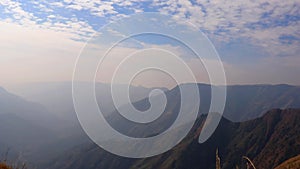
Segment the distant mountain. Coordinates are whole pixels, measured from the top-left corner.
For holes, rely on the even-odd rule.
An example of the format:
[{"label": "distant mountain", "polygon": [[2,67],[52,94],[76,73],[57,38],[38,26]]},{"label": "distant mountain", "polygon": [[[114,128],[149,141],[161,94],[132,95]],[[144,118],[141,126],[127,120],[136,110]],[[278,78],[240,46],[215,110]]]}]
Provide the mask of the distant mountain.
[{"label": "distant mountain", "polygon": [[45,107],[40,104],[25,100],[25,99],[11,93],[2,88],[0,88],[0,115],[5,114],[12,114],[17,116],[18,117],[38,125],[44,127],[48,128],[51,130],[58,130],[62,126],[63,122],[58,119],[55,115],[48,111]]},{"label": "distant mountain", "polygon": [[[48,84],[34,85],[30,87],[26,87],[18,92],[27,99],[32,101],[27,101],[4,90],[0,90],[0,119],[2,114],[15,114],[20,118],[42,128],[51,129],[58,138],[46,143],[39,148],[34,158],[40,158],[34,162],[43,169],[70,168],[78,169],[83,168],[128,168],[133,167],[137,168],[141,167],[148,168],[154,164],[159,167],[167,166],[171,168],[178,166],[183,167],[179,161],[183,161],[183,164],[189,164],[194,165],[194,163],[185,161],[185,153],[198,151],[198,145],[195,135],[191,134],[181,144],[180,148],[175,148],[163,155],[141,161],[117,157],[98,148],[89,139],[81,128],[75,113],[72,100],[71,83],[62,83],[57,84]],[[215,138],[221,139],[205,143],[199,148],[204,150],[205,154],[196,155],[204,158],[202,162],[201,159],[193,159],[197,162],[201,162],[204,168],[210,168],[214,165],[215,149],[220,146],[220,156],[224,159],[230,158],[223,154],[227,153],[234,159],[229,161],[238,162],[240,159],[240,155],[247,155],[254,159],[259,155],[258,151],[263,148],[258,146],[251,148],[248,153],[249,144],[262,144],[270,140],[261,139],[266,129],[264,126],[268,126],[268,129],[274,127],[266,125],[261,125],[262,131],[258,129],[248,137],[249,140],[245,140],[246,136],[244,133],[251,129],[252,130],[255,126],[250,127],[252,123],[266,123],[262,120],[261,122],[251,121],[249,124],[247,121],[252,119],[261,118],[269,109],[283,108],[300,108],[300,87],[287,85],[245,85],[241,86],[228,86],[226,106],[220,125],[215,133]],[[165,91],[168,101],[166,109],[162,116],[154,122],[149,124],[136,124],[126,119],[115,110],[110,92],[110,86],[99,83],[96,87],[96,96],[101,107],[105,109],[105,116],[107,121],[118,131],[130,136],[136,137],[147,137],[155,135],[167,129],[175,120],[180,107],[180,92],[178,86],[171,90],[162,89]],[[211,87],[218,88],[218,86],[213,86],[205,84],[198,84],[200,91],[201,102],[199,114],[199,119],[195,125],[192,132],[199,133],[204,116],[208,111],[210,105]],[[140,110],[146,110],[150,105],[147,96],[152,89],[140,87],[133,87],[131,97],[134,106]],[[221,163],[227,168],[234,165],[226,161]],[[174,159],[181,159],[178,161],[168,160],[170,155]],[[240,148],[237,152],[233,151],[231,147]],[[149,128],[153,129],[145,132],[144,128]],[[126,108],[126,104],[119,108]],[[283,141],[278,141],[283,144],[287,143]],[[226,150],[225,147],[230,147],[230,150]],[[230,145],[232,141],[236,145]],[[230,121],[239,122],[243,123],[234,123]],[[92,166],[86,167],[87,163]],[[2,145],[2,140],[0,136],[0,142]],[[276,159],[280,162],[283,159]],[[162,164],[164,160],[167,164]],[[40,104],[32,102],[33,100]],[[240,137],[234,137],[235,134]]]},{"label": "distant mountain", "polygon": [[[227,87],[227,97],[226,104],[223,116],[232,121],[240,122],[261,117],[268,110],[276,108],[300,108],[300,87],[287,85],[236,85]],[[39,103],[45,107],[51,112],[58,116],[61,120],[70,121],[71,124],[75,125],[79,125],[74,108],[72,97],[72,85],[69,81],[64,83],[43,83],[31,84],[16,88],[14,91],[26,99]],[[121,116],[116,112],[110,92],[111,90],[110,86],[107,84],[96,83],[96,96],[101,109],[109,119],[107,120],[118,121],[118,123],[111,122],[112,125],[117,124],[116,128],[124,129],[121,124],[128,124],[128,121]],[[138,109],[145,110],[150,105],[147,97],[152,89],[140,87],[131,86],[130,94],[131,96],[132,102]],[[200,93],[201,102],[199,115],[208,113],[210,104],[211,92],[211,88],[218,88],[218,86],[213,86],[205,84],[198,84],[198,86]],[[169,111],[178,111],[179,107],[177,103],[180,103],[180,92],[178,87],[173,88],[175,89],[169,90],[163,88],[168,98]],[[120,84],[120,88],[125,87]]]},{"label": "distant mountain", "polygon": [[[232,86],[227,86],[227,96],[226,105],[223,116],[232,121],[236,121],[236,122],[254,119],[263,115],[268,110],[276,108],[286,109],[287,108],[300,108],[300,87],[287,85],[234,85]],[[61,119],[73,123],[77,126],[77,119],[73,104],[72,95],[72,86],[71,82],[67,82],[63,83],[37,83],[16,87],[13,91],[17,94],[31,101],[37,102],[47,108],[47,110],[53,113]],[[111,89],[110,85],[106,84],[96,83],[96,97],[101,108],[106,114],[112,112],[116,109],[113,104],[112,97],[110,93]],[[147,97],[152,89],[140,87],[131,86],[130,94],[132,103],[136,102],[135,106],[145,110],[145,105],[148,105],[148,101]],[[213,86],[205,84],[198,84],[201,99],[200,114],[207,114],[210,105],[211,91],[211,87],[218,88],[218,86]],[[168,102],[172,105],[180,101],[180,92],[178,87],[173,88],[175,89],[169,90],[162,88],[165,92],[167,96],[171,96],[172,100]],[[119,85],[118,87],[122,88],[126,86]]]},{"label": "distant mountain", "polygon": [[[34,161],[34,163],[41,163],[61,154],[67,149],[90,141],[82,129],[77,119],[73,104],[71,85],[70,83],[54,83],[46,84],[34,85],[23,90],[24,97],[18,96],[9,92],[3,88],[0,88],[0,156],[10,149],[8,153],[15,156],[23,153],[24,160]],[[104,100],[107,106],[105,108],[108,110],[113,110],[111,107],[112,98],[108,94],[110,90],[108,85],[100,84],[96,87],[99,94],[97,95],[98,99]],[[146,97],[151,90],[143,87],[134,87],[131,100],[135,101]]]},{"label": "distant mountain", "polygon": [[[282,109],[291,108],[300,108],[300,87],[282,84],[283,85],[239,85],[227,86],[227,93],[226,104],[223,116],[232,121],[239,122],[257,118],[260,117],[269,110],[278,108]],[[218,89],[221,86],[214,86],[203,84],[198,84],[201,100],[200,110],[200,114],[207,114],[209,110],[210,103],[211,97],[211,89],[214,88]],[[177,96],[179,101],[180,92],[177,87],[172,90],[166,92],[168,95]],[[182,84],[187,86],[189,84]]]},{"label": "distant mountain", "polygon": [[222,169],[230,169],[234,168],[236,164],[242,164],[242,156],[245,155],[252,158],[257,168],[271,169],[277,166],[286,160],[300,154],[300,122],[300,109],[289,109],[283,110],[279,109],[275,109],[268,112],[262,117],[254,120],[238,123],[231,122],[223,117],[220,124],[215,132],[207,142],[200,144],[196,141],[206,116],[200,116],[190,133],[182,142],[171,150],[161,155],[145,159],[131,159],[115,156],[101,149],[94,144],[82,145],[72,149],[52,161],[42,168],[55,169],[84,169],[88,168],[91,169],[102,168],[111,169],[115,168],[126,169],[205,169],[215,169],[215,152],[218,147],[222,165]]},{"label": "distant mountain", "polygon": [[[235,122],[240,122],[258,118],[265,114],[269,110],[278,108],[282,109],[289,108],[300,108],[300,87],[285,85],[247,85],[243,86],[228,86],[226,105],[223,115],[228,120]],[[128,120],[121,115],[116,110],[109,113],[106,119],[112,127],[122,133],[133,137],[137,137],[143,135],[154,135],[167,129],[175,120],[180,109],[180,91],[178,86],[173,89],[165,92],[168,101],[164,112],[158,120],[148,124],[138,124]],[[217,86],[213,86],[205,84],[197,84],[200,92],[200,101],[199,115],[207,114],[209,111],[211,96],[211,88],[220,88]],[[132,104],[139,110],[145,110],[149,108],[150,104],[148,98],[143,99]],[[153,130],[149,130],[145,133],[145,128],[155,128],[155,126],[160,126],[160,131]],[[139,131],[132,132],[134,128],[139,128]],[[190,84],[182,84],[188,88]],[[126,104],[119,109],[126,108]]]},{"label": "distant mountain", "polygon": [[[72,96],[72,82],[58,82],[48,83],[32,83],[30,84],[17,86],[12,88],[12,91],[16,94],[26,99],[40,104],[47,108],[51,112],[53,113],[61,119],[71,122],[76,124],[78,120],[77,119],[76,114],[74,108]],[[104,112],[110,112],[116,109],[113,105],[112,97],[110,93],[111,89],[110,84],[96,83],[95,88],[96,96],[99,104]],[[150,92],[153,89],[139,86],[130,86],[130,93],[129,91],[131,101],[134,102],[148,97]],[[125,88],[125,85],[116,85],[120,88]],[[159,88],[165,91],[168,90],[165,88]]]},{"label": "distant mountain", "polygon": [[256,118],[261,116],[269,110],[277,108],[283,109],[290,108],[300,108],[300,86],[294,86],[282,84],[283,85],[249,85],[229,86],[227,93],[227,101],[224,113],[225,117],[233,121],[243,121]]},{"label": "distant mountain", "polygon": [[[1,157],[9,150],[8,154],[15,157],[20,155],[25,160],[33,160],[38,161],[37,158],[50,157],[47,155],[56,152],[59,148],[61,151],[64,144],[66,143],[60,143],[59,140],[68,138],[68,146],[64,146],[67,148],[74,146],[73,142],[80,143],[82,142],[77,140],[73,141],[70,139],[76,137],[70,132],[70,127],[74,131],[74,127],[67,124],[62,120],[58,118],[41,105],[24,99],[11,93],[0,87],[0,155]],[[55,143],[55,148],[49,149],[50,148],[45,149],[44,147],[50,147],[50,145]],[[81,132],[81,138],[84,133],[80,128],[76,129]],[[39,154],[42,150],[48,150],[43,153]]]}]

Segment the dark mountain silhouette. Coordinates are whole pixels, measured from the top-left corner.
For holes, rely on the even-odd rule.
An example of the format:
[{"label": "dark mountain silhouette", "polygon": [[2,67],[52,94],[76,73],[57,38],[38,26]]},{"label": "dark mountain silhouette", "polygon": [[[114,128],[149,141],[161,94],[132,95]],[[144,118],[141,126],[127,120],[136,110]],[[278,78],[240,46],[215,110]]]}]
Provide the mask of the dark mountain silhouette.
[{"label": "dark mountain silhouette", "polygon": [[161,155],[145,159],[131,159],[119,157],[111,154],[101,149],[92,143],[85,146],[80,146],[71,150],[67,153],[52,161],[48,167],[50,169],[80,169],[87,168],[92,169],[101,168],[140,169],[202,169],[206,169],[215,168],[215,151],[218,147],[223,169],[230,169],[234,168],[236,164],[242,164],[241,157],[245,155],[252,158],[257,168],[272,169],[286,160],[299,154],[300,152],[300,126],[299,122],[300,118],[300,109],[288,109],[284,110],[278,109],[274,109],[265,114],[263,117],[249,121],[237,123],[231,122],[223,117],[220,124],[215,132],[207,142],[200,144],[197,141],[205,116],[201,116],[197,121],[188,136],[178,145],[171,150]]},{"label": "dark mountain silhouette", "polygon": [[285,160],[297,155],[300,153],[300,144],[298,140],[300,140],[299,131],[300,133],[300,125],[296,122],[300,120],[300,109],[290,109],[284,110],[276,109],[270,111],[264,116],[262,118],[240,123],[233,123],[223,119],[212,137],[208,141],[203,144],[198,144],[195,139],[189,144],[184,152],[180,156],[185,159],[181,159],[177,164],[178,168],[213,168],[215,149],[219,148],[220,156],[223,164],[222,168],[234,168],[236,164],[239,164],[243,155],[250,157],[255,163],[257,168],[271,169],[281,163]]}]

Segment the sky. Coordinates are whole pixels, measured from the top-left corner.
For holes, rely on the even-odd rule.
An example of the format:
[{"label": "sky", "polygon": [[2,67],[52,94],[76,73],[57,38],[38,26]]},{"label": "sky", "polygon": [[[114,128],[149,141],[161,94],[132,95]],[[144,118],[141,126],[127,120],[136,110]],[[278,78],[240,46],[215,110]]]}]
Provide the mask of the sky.
[{"label": "sky", "polygon": [[[0,86],[8,87],[12,85],[36,82],[47,82],[68,81],[72,80],[73,70],[78,56],[88,40],[101,28],[110,22],[125,18],[135,13],[154,12],[170,15],[175,19],[188,21],[194,25],[210,39],[219,54],[224,66],[228,84],[283,84],[300,85],[299,75],[300,71],[300,1],[294,0],[285,1],[279,0],[158,0],[149,1],[145,0],[114,0],[110,1],[96,0],[64,0],[60,1],[46,0],[35,1],[27,0],[0,0]],[[175,51],[174,44],[168,44],[161,39],[157,40],[149,38],[136,40],[142,41],[143,46],[160,46]],[[122,47],[118,52],[129,51],[135,51],[139,47],[127,45]],[[199,77],[198,82],[209,83],[206,78]],[[192,67],[194,62],[189,62]]]}]

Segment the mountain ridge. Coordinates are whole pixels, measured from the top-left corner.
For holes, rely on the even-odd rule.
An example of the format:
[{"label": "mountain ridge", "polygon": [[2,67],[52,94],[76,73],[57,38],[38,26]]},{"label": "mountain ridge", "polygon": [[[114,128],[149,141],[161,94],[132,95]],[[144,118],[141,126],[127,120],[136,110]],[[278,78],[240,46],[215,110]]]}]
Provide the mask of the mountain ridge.
[{"label": "mountain ridge", "polygon": [[[284,85],[253,85],[246,86],[240,85],[227,88],[229,91],[223,119],[220,124],[227,129],[222,138],[226,139],[221,145],[224,145],[229,136],[233,137],[231,133],[235,133],[238,131],[232,130],[240,126],[227,121],[233,121],[235,116],[246,119],[240,123],[246,123],[248,118],[244,118],[245,114],[249,117],[256,118],[264,117],[265,112],[270,109],[277,108],[296,107],[300,107],[300,88],[296,86]],[[44,169],[48,166],[61,165],[60,158],[53,164],[43,165],[51,159],[65,155],[69,156],[69,153],[76,152],[73,158],[79,161],[77,158],[85,158],[87,152],[89,157],[93,157],[92,165],[104,168],[123,166],[133,166],[133,161],[126,159],[124,164],[122,158],[118,158],[102,150],[97,149],[81,128],[79,123],[76,118],[76,123],[74,127],[69,130],[63,130],[64,139],[54,141],[50,144],[45,144],[39,151],[46,155],[47,158],[40,156],[36,154],[35,156],[42,159],[36,161]],[[111,120],[112,126],[116,129],[120,129],[121,133],[133,136],[148,137],[156,135],[167,128],[174,120],[179,109],[178,104],[180,100],[178,87],[171,90],[165,91],[167,97],[169,101],[167,108],[170,113],[165,114],[164,117],[152,125],[153,129],[150,133],[143,132],[142,128],[135,126],[129,127],[124,121],[120,121],[120,116],[108,116],[107,120]],[[201,102],[199,114],[199,118],[208,111],[210,104],[210,96],[211,86],[208,84],[198,84],[200,91]],[[276,119],[269,119],[272,123],[261,125],[261,129],[257,129],[258,136],[265,131],[270,131],[265,133],[269,138],[269,133],[273,133],[275,127],[271,124],[277,123]],[[142,110],[146,109],[149,102],[148,97],[133,103],[136,108]],[[7,107],[6,103],[9,99],[2,99],[0,94],[0,115],[3,111],[3,107]],[[246,144],[237,143],[236,139],[236,145],[230,145],[230,147],[238,146],[242,147],[240,152],[234,152],[239,155],[246,155],[241,153],[247,149],[243,148]],[[96,154],[104,156],[107,162],[98,165]],[[258,142],[263,145],[269,140],[253,137],[257,140],[249,139],[254,143]],[[259,146],[249,147],[251,154],[245,154],[251,157],[252,153],[261,150]],[[183,144],[187,146],[191,144],[197,147],[196,136],[192,136],[196,137]],[[215,152],[212,151],[201,156],[205,157],[209,154],[212,154],[211,158],[206,159],[212,163]],[[8,102],[15,107],[20,107],[17,101],[12,100]],[[25,113],[31,109],[17,109],[16,113]],[[156,157],[160,161],[173,153],[168,152],[161,158]],[[66,160],[72,165],[79,165],[72,160]],[[221,157],[224,158],[223,154],[225,150],[220,146]],[[224,162],[224,166],[229,166],[234,164]],[[178,162],[171,161],[174,166],[179,165]],[[114,166],[111,166],[107,163],[114,161]],[[198,125],[197,131],[193,131],[198,133],[201,131]],[[86,147],[90,147],[86,153],[81,153],[85,151]],[[197,120],[195,124],[200,125],[201,121]],[[146,164],[153,164],[153,160],[145,159],[152,162]],[[244,135],[238,139],[248,138]],[[253,128],[253,125],[249,124],[248,128]],[[241,131],[238,135],[246,134]],[[31,103],[29,107],[36,107]],[[158,166],[163,164],[155,162]],[[55,123],[50,123],[56,127]],[[190,141],[195,139],[195,143]],[[211,149],[216,149],[214,145]],[[277,159],[278,162],[283,159]],[[172,165],[164,163],[167,166]],[[270,129],[265,128],[267,125]],[[249,142],[244,140],[243,143]],[[72,101],[72,97],[68,96]],[[75,111],[73,115],[76,117]],[[147,128],[151,126],[143,126]],[[190,152],[194,152],[192,148]],[[160,128],[155,129],[156,126]],[[119,114],[116,110],[115,113]],[[65,104],[63,102],[59,104]],[[277,117],[275,113],[274,117]],[[247,129],[247,127],[241,128]],[[50,160],[52,164],[54,162]],[[238,161],[238,159],[233,160]]]},{"label": "mountain ridge", "polygon": [[[179,144],[171,150],[163,154],[153,157],[145,159],[131,159],[119,157],[102,150],[92,143],[85,148],[81,146],[76,150],[76,153],[67,153],[55,160],[52,166],[46,169],[82,169],[87,167],[87,163],[90,169],[102,168],[113,169],[111,168],[134,169],[185,169],[209,169],[215,167],[215,149],[219,149],[221,161],[224,169],[231,169],[237,164],[242,164],[241,157],[245,155],[251,158],[258,168],[272,169],[284,161],[300,153],[300,143],[297,142],[300,138],[296,133],[300,131],[300,124],[296,123],[300,118],[300,109],[272,109],[262,117],[257,119],[245,122],[231,122],[223,117],[216,131],[208,141],[202,144],[198,143],[197,136],[205,118],[201,117],[197,120],[189,135]],[[93,157],[91,160],[85,157]],[[292,123],[288,122],[292,119]],[[286,137],[282,137],[283,133]],[[60,162],[65,161],[65,163]]]}]

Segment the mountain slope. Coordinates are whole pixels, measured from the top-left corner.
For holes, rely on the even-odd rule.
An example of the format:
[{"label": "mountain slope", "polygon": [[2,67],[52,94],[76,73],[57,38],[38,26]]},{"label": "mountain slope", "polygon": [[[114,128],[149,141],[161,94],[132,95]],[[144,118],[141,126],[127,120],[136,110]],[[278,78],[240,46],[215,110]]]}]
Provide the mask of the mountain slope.
[{"label": "mountain slope", "polygon": [[297,156],[287,160],[275,168],[276,169],[296,169],[300,168],[300,155]]},{"label": "mountain slope", "polygon": [[30,122],[47,128],[51,130],[60,130],[60,127],[62,127],[63,121],[59,120],[56,116],[51,113],[44,107],[40,104],[29,101],[26,100],[20,97],[9,92],[2,88],[0,88],[0,115],[5,114],[13,114],[21,118]]},{"label": "mountain slope", "polygon": [[[227,98],[223,116],[230,121],[239,122],[258,118],[265,114],[268,110],[278,108],[300,108],[300,87],[285,85],[245,85],[243,86],[228,86]],[[165,92],[168,99],[165,111],[159,119],[149,124],[145,125],[137,124],[130,121],[125,118],[116,111],[108,112],[106,121],[107,120],[113,128],[124,134],[135,137],[145,134],[145,135],[154,135],[168,128],[175,120],[180,109],[180,91],[178,86],[173,89]],[[215,87],[218,91],[219,86],[214,86],[203,84],[197,84],[200,92],[200,104],[199,115],[206,114],[209,112],[211,93],[211,89]],[[137,109],[142,110],[148,109],[150,106],[148,98],[132,103]],[[145,133],[145,130],[139,130],[142,132],[131,132],[135,128],[153,128],[158,125],[162,128],[158,131],[152,130],[153,131],[146,130],[150,133]],[[183,84],[183,87],[188,88],[190,84]],[[124,105],[124,109],[126,109],[126,105]],[[171,115],[166,113],[171,112]],[[165,124],[159,125],[163,122]]]},{"label": "mountain slope", "polygon": [[281,84],[283,85],[242,85],[228,86],[226,108],[225,106],[224,116],[232,121],[243,121],[256,118],[261,116],[269,110],[277,108],[283,109],[290,108],[300,108],[300,86],[293,86],[287,85]]},{"label": "mountain slope", "polygon": [[[0,155],[4,155],[9,148],[9,155],[13,156],[22,154],[21,155],[24,160],[33,160],[37,161],[41,158],[46,156],[53,151],[55,151],[58,149],[44,149],[44,147],[47,147],[54,142],[57,142],[64,137],[68,137],[69,133],[67,131],[70,126],[65,124],[64,121],[60,120],[41,105],[33,102],[28,101],[20,97],[10,93],[4,89],[0,87]],[[42,153],[40,149],[47,150]],[[60,145],[56,143],[56,147],[60,147]],[[68,143],[72,146],[72,142]]]},{"label": "mountain slope", "polygon": [[200,117],[187,137],[178,145],[171,150],[161,155],[145,159],[131,159],[119,157],[102,150],[93,144],[78,147],[71,150],[53,161],[52,165],[43,168],[56,169],[82,169],[86,168],[93,169],[99,168],[144,169],[202,169],[206,169],[215,168],[215,149],[219,149],[222,166],[223,169],[230,169],[234,168],[236,164],[242,164],[241,157],[245,155],[252,158],[257,168],[271,169],[288,159],[297,155],[300,153],[300,124],[298,123],[300,119],[300,109],[288,109],[284,110],[276,109],[270,111],[261,118],[241,123],[233,123],[223,118],[220,123],[216,131],[208,141],[202,144],[197,143],[197,138],[205,117]]},{"label": "mountain slope", "polygon": [[34,151],[36,146],[37,147],[38,147],[53,139],[56,135],[51,131],[45,128],[32,123],[29,121],[23,119],[14,114],[4,114],[0,115],[0,139],[3,144],[7,146],[5,149],[10,148],[17,152],[24,152],[28,153]]},{"label": "mountain slope", "polygon": [[[75,165],[79,168],[85,168],[86,163],[83,159],[90,161],[89,163],[102,168],[110,168],[113,159],[114,168],[123,168],[125,163],[127,168],[133,165],[134,161],[130,159],[126,159],[124,163],[122,158],[115,159],[113,155],[108,155],[100,149],[95,148],[96,146],[91,143],[85,144],[90,141],[80,127],[75,114],[72,102],[71,90],[69,84],[56,87],[51,87],[49,91],[42,89],[35,98],[45,98],[42,103],[52,110],[59,114],[65,114],[66,116],[61,118],[71,120],[72,127],[67,130],[59,130],[64,138],[56,140],[49,144],[46,144],[40,149],[39,154],[45,154],[42,152],[46,152],[52,156],[41,157],[43,156],[37,155],[42,159],[44,166],[57,166],[53,168],[68,168],[69,165],[65,165],[61,159],[65,159],[64,155],[68,156],[70,165]],[[300,108],[300,87],[285,85],[247,85],[245,86],[228,86],[228,93],[224,116],[227,120],[239,122],[260,117],[266,113],[268,109],[277,108]],[[116,111],[105,111],[106,120],[117,130],[127,135],[137,137],[146,137],[156,135],[169,127],[175,120],[180,107],[180,92],[178,87],[168,91],[164,90],[168,99],[167,108],[164,114],[157,120],[153,123],[142,125],[131,123]],[[42,106],[31,102],[24,102],[24,100],[16,96],[10,94],[10,98],[15,98],[10,100],[1,99],[0,94],[0,109],[5,110],[8,104],[9,111],[14,113],[24,115],[25,112],[30,114],[22,117],[32,117],[39,119],[46,119],[42,123],[38,120],[33,120],[33,123],[38,122],[43,126],[55,127],[57,129],[61,129],[60,125],[70,124],[59,120],[50,120],[43,115],[48,113],[39,112],[46,112]],[[237,133],[237,123],[226,122],[223,120],[220,125],[227,123],[227,125],[222,125],[227,129],[221,132],[219,137],[223,140],[220,150],[222,154],[222,146],[238,146],[241,150],[237,154],[245,155],[248,147],[244,144],[249,141],[243,140],[243,143],[237,143],[240,139],[244,139],[243,133],[244,129],[240,129],[242,133]],[[199,115],[207,114],[210,104],[210,95],[211,87],[218,87],[204,84],[198,84],[200,91],[201,103]],[[98,102],[103,102],[98,105],[107,110],[114,109],[111,106],[112,101],[111,96],[108,97],[109,87],[100,85],[97,90],[102,94],[97,95]],[[134,103],[134,106],[140,110],[148,109],[150,101],[146,98]],[[144,97],[151,89],[137,88],[135,96],[133,100],[137,100]],[[212,154],[211,159],[204,158],[203,166],[211,167],[211,163],[206,164],[205,160],[213,162],[215,152],[212,151],[202,155],[208,158],[208,154]],[[265,144],[268,140],[256,137],[250,137],[248,138],[256,144]],[[194,144],[190,138],[190,142],[187,142],[181,146],[181,151],[175,154],[182,154],[189,144]],[[262,147],[253,146],[249,155],[254,151],[254,156],[258,155],[257,151]],[[97,156],[105,156],[107,160],[99,162],[97,162]],[[264,130],[257,130],[258,136],[265,131],[264,125],[260,125]],[[60,156],[50,163],[46,164],[53,156]],[[237,139],[234,141],[237,145],[228,145],[232,139]],[[93,158],[84,158],[87,153],[80,153],[88,151],[89,157],[93,156]],[[239,138],[235,138],[230,134],[243,135]],[[179,162],[169,162],[172,160],[165,160],[175,166]],[[228,163],[223,163],[226,167],[234,164]],[[41,111],[36,111],[36,107],[41,107]],[[152,130],[143,131],[146,128],[151,128]],[[165,158],[156,157],[160,161]],[[49,93],[53,93],[48,98],[46,97]],[[68,152],[64,153],[66,149],[70,149]],[[238,155],[235,160],[240,160]],[[68,153],[73,151],[78,153]],[[272,124],[269,128],[273,129]],[[198,129],[200,124],[198,120]],[[31,118],[24,120],[32,120]],[[75,163],[70,159],[74,159]],[[215,149],[215,146],[210,149]],[[94,159],[93,153],[96,157]],[[60,154],[63,154],[61,158]]]},{"label": "mountain slope", "polygon": [[[169,156],[170,161],[167,166],[165,161],[161,164],[153,161],[139,163],[142,165],[133,167],[134,168],[159,168],[176,168],[180,169],[207,168],[214,168],[215,159],[214,158],[215,151],[218,147],[219,149],[223,169],[229,169],[234,168],[236,164],[241,164],[241,157],[245,155],[250,157],[258,168],[270,169],[281,163],[285,160],[290,158],[300,153],[300,134],[300,124],[298,123],[300,119],[300,110],[291,109],[283,110],[276,109],[268,112],[266,115],[261,118],[241,123],[233,123],[223,119],[218,127],[218,128],[211,138],[203,144],[198,144],[195,138],[191,141],[183,151],[177,154]],[[148,167],[143,167],[144,165],[148,165],[153,164]]]}]

